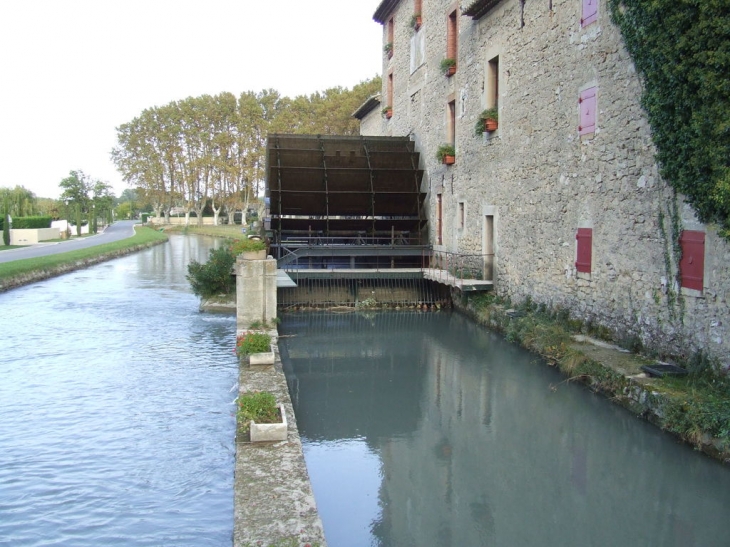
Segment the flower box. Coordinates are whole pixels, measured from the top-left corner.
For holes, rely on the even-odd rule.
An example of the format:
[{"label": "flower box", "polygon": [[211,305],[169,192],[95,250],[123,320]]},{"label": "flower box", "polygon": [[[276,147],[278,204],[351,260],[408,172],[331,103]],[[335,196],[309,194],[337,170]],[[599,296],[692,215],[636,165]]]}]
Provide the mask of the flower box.
[{"label": "flower box", "polygon": [[287,421],[283,404],[279,404],[278,407],[280,411],[282,421],[279,423],[265,423],[259,424],[252,420],[250,423],[250,442],[283,441],[287,439]]}]

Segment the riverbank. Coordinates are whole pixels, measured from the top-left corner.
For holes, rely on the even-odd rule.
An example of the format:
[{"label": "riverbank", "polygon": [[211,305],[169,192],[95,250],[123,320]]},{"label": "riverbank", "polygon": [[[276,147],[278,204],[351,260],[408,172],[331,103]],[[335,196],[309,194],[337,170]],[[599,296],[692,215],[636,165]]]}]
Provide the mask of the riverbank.
[{"label": "riverbank", "polygon": [[278,349],[277,331],[271,331],[275,362],[273,366],[250,366],[243,360],[240,365],[239,382],[239,393],[258,391],[269,391],[283,404],[287,418],[288,428],[286,441],[253,443],[247,441],[241,434],[237,434],[234,482],[234,547],[297,547],[301,546],[326,547],[326,543],[322,523],[318,513],[305,462],[295,416]]},{"label": "riverbank", "polygon": [[166,242],[169,238],[165,234],[148,227],[135,227],[135,235],[129,238],[115,242],[58,254],[0,263],[0,292],[36,282],[80,269]]},{"label": "riverbank", "polygon": [[527,302],[514,309],[509,303],[490,293],[466,296],[454,295],[454,306],[483,326],[502,332],[509,341],[517,342],[542,356],[550,365],[558,367],[566,376],[566,381],[579,381],[637,415],[644,418],[708,455],[730,465],[730,379],[711,370],[713,365],[701,356],[676,364],[685,366],[690,373],[684,377],[652,378],[642,371],[641,366],[658,363],[656,358],[633,353],[617,345],[613,341],[600,339],[604,333],[572,320],[562,311],[550,311]]}]

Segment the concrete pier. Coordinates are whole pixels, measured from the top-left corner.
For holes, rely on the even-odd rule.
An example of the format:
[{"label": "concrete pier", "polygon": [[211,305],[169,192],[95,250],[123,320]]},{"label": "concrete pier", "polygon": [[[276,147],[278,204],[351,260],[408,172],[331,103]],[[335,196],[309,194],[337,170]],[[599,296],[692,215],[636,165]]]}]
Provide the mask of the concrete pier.
[{"label": "concrete pier", "polygon": [[265,324],[270,323],[277,315],[277,262],[272,258],[261,260],[244,259],[241,254],[235,263],[236,285],[237,329],[241,330],[247,328],[253,323],[257,322]]},{"label": "concrete pier", "polygon": [[[274,394],[278,402],[283,404],[288,419],[288,433],[286,441],[257,443],[243,442],[237,438],[234,486],[234,547],[261,546],[326,546],[322,522],[318,513],[305,462],[295,417],[276,343],[272,342],[276,358],[274,366],[251,366],[244,363],[240,364],[239,385],[240,393],[252,391],[268,391]],[[272,340],[276,340],[276,331],[271,331]]]}]

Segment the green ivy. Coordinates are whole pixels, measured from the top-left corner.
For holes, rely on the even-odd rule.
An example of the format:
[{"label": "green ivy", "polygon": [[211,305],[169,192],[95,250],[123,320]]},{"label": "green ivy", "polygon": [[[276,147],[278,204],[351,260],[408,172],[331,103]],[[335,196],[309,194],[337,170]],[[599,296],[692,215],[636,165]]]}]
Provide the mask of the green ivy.
[{"label": "green ivy", "polygon": [[624,40],[644,83],[642,104],[648,115],[663,177],[675,190],[685,195],[702,222],[716,222],[722,226],[721,235],[730,236],[730,77],[730,0],[609,0],[612,18],[621,30]]}]

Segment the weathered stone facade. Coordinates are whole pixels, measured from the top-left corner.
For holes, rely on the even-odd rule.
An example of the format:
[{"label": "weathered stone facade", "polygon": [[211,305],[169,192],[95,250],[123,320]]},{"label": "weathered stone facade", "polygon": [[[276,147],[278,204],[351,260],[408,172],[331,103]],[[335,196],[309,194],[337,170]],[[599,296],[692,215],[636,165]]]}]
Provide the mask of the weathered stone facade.
[{"label": "weathered stone facade", "polygon": [[[376,108],[362,121],[371,133],[377,122],[383,135],[412,135],[426,171],[424,190],[428,192],[430,237],[435,249],[485,255],[485,276],[492,274],[498,294],[520,301],[527,299],[570,310],[572,316],[609,328],[618,339],[634,338],[663,354],[685,355],[701,351],[730,366],[730,267],[730,245],[718,236],[716,227],[700,224],[689,206],[659,176],[648,122],[640,105],[641,83],[616,27],[611,23],[606,0],[600,0],[596,21],[582,26],[582,0],[498,1],[476,20],[461,11],[491,2],[421,0],[421,27],[416,31],[411,23],[417,0],[383,0],[374,18],[383,24],[383,44],[393,41],[392,58],[384,52],[382,106],[392,105],[394,115],[387,121]],[[703,291],[680,289],[677,283],[678,257],[676,241],[682,229],[705,232]],[[576,236],[579,228],[592,229],[589,272],[576,271]],[[596,96],[595,129],[581,136],[581,93],[594,90]],[[456,21],[456,74],[447,78],[439,67],[447,52],[448,26]],[[481,111],[498,106],[499,129],[476,137],[473,128]],[[452,140],[456,150],[456,163],[448,167],[436,161],[437,146]]]}]

